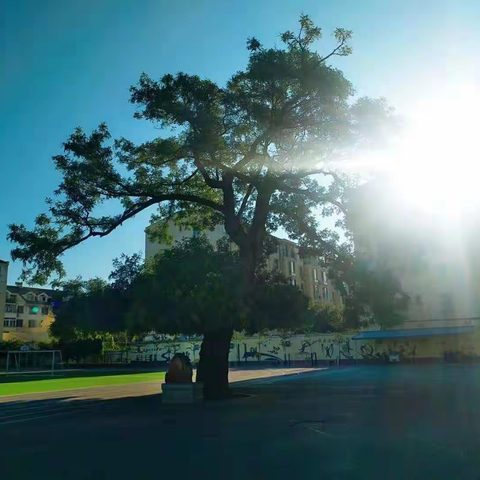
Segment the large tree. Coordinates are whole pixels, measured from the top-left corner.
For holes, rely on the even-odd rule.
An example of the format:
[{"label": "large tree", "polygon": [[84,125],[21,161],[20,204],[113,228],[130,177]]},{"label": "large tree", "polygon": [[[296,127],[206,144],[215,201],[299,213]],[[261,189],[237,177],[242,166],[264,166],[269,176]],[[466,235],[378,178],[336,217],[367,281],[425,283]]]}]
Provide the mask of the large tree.
[{"label": "large tree", "polygon": [[[10,225],[9,239],[19,245],[12,250],[12,258],[25,263],[24,277],[38,284],[46,283],[52,274],[64,275],[61,254],[93,237],[104,237],[143,210],[157,205],[156,223],[149,233],[154,237],[165,237],[166,220],[174,218],[177,223],[203,228],[222,223],[229,237],[238,247],[242,261],[243,283],[252,289],[257,281],[257,270],[262,258],[266,235],[282,226],[291,238],[318,254],[335,257],[335,235],[320,225],[319,213],[343,212],[347,208],[342,202],[343,181],[331,168],[332,163],[351,156],[378,134],[388,122],[390,112],[384,101],[362,98],[354,101],[354,88],[341,71],[329,65],[332,59],[350,55],[351,31],[340,28],[334,31],[335,47],[323,56],[312,48],[323,35],[307,15],[301,15],[299,33],[288,31],[281,35],[282,47],[266,48],[255,37],[246,41],[250,56],[246,69],[235,73],[225,85],[184,73],[167,74],[157,81],[142,73],[139,83],[131,88],[131,102],[138,107],[136,118],[150,121],[162,128],[164,135],[138,146],[125,138],[112,141],[105,123],[88,135],[78,128],[64,144],[64,153],[53,158],[63,178],[54,198],[48,200],[49,214],[38,215],[33,231],[22,225]],[[118,214],[97,216],[97,207],[107,201],[116,201],[120,207]],[[332,179],[327,187],[321,178]]]},{"label": "large tree", "polygon": [[56,320],[52,326],[52,334],[68,339],[71,334],[83,336],[98,335],[102,332],[128,331],[132,334],[143,335],[154,332],[158,334],[204,334],[196,380],[204,383],[206,397],[216,398],[228,395],[228,361],[231,333],[233,329],[250,333],[278,328],[297,328],[302,326],[307,315],[308,300],[299,289],[286,283],[286,279],[280,275],[265,272],[258,278],[255,290],[246,295],[241,264],[238,253],[226,248],[215,249],[205,237],[186,239],[142,267],[137,257],[126,256],[115,262],[110,283],[94,281],[80,283],[82,288],[76,288],[77,282],[72,282],[71,298],[56,309]]}]

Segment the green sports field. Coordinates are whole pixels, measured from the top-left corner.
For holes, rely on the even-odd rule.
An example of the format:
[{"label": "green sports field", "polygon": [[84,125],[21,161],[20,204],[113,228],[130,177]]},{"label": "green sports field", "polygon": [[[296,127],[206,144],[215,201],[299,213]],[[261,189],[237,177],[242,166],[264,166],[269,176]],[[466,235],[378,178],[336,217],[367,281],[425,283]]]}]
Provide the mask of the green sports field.
[{"label": "green sports field", "polygon": [[53,378],[49,376],[28,375],[10,376],[0,375],[0,396],[59,391],[78,388],[99,387],[103,386],[118,385],[154,381],[163,381],[166,372],[129,372],[123,371],[119,372],[103,371],[74,371],[60,374]]}]

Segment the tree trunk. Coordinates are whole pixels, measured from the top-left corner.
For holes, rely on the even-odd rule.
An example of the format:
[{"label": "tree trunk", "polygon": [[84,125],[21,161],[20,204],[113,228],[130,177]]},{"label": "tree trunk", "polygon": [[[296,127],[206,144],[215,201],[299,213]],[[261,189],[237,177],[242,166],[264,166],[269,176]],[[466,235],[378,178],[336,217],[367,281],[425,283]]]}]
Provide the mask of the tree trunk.
[{"label": "tree trunk", "polygon": [[217,331],[205,333],[200,350],[196,381],[204,383],[204,396],[206,400],[228,398],[230,395],[228,380],[228,360],[230,349],[230,343],[234,332],[230,329],[222,329]]}]

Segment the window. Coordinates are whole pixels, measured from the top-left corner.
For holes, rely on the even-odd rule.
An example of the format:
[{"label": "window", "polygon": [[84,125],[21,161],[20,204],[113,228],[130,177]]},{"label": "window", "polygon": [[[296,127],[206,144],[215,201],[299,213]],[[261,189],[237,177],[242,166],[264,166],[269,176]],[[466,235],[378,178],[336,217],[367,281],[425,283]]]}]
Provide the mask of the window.
[{"label": "window", "polygon": [[47,307],[42,307],[42,315],[48,315],[49,313],[49,308]]},{"label": "window", "polygon": [[16,299],[17,295],[13,294],[9,296],[8,296],[6,300],[7,302],[12,303],[16,303]]},{"label": "window", "polygon": [[32,293],[28,293],[30,294],[26,294],[28,295],[26,296],[28,301],[35,301],[35,295]]},{"label": "window", "polygon": [[192,236],[193,238],[197,238],[201,235],[200,234],[199,230],[194,229],[193,231],[192,229]]},{"label": "window", "polygon": [[22,305],[20,306],[18,306],[17,309],[17,313],[19,314],[23,314],[24,312],[24,306]]},{"label": "window", "polygon": [[23,319],[17,319],[16,322],[16,326],[20,328],[23,328]]},{"label": "window", "polygon": [[327,284],[327,275],[325,271],[322,271],[322,280],[324,284]]},{"label": "window", "polygon": [[422,303],[422,299],[421,295],[416,295],[415,298],[415,302],[417,306],[421,306],[423,302]]},{"label": "window", "polygon": [[290,280],[290,284],[293,286],[296,286],[297,284],[296,280],[295,278],[291,278]]},{"label": "window", "polygon": [[317,270],[315,267],[313,270],[313,280],[314,282],[318,282],[318,275]]},{"label": "window", "polygon": [[15,313],[16,311],[16,307],[13,305],[6,305],[5,308],[5,312],[8,313]]},{"label": "window", "polygon": [[36,315],[38,311],[38,307],[34,306],[30,306],[29,309],[29,314],[31,314]]},{"label": "window", "polygon": [[335,301],[335,293],[333,290],[331,293],[331,297],[332,301]]},{"label": "window", "polygon": [[329,293],[327,288],[325,287],[323,287],[323,298],[324,300],[328,300],[329,298]]},{"label": "window", "polygon": [[4,322],[4,327],[15,327],[16,323],[16,319],[5,319]]},{"label": "window", "polygon": [[279,268],[279,261],[278,259],[274,259],[274,270],[278,270]]},{"label": "window", "polygon": [[290,270],[289,268],[290,274],[290,275],[294,275],[295,273],[295,263],[294,261],[290,261],[289,264]]},{"label": "window", "polygon": [[35,328],[37,323],[36,320],[29,320],[28,323],[28,327],[31,328]]}]

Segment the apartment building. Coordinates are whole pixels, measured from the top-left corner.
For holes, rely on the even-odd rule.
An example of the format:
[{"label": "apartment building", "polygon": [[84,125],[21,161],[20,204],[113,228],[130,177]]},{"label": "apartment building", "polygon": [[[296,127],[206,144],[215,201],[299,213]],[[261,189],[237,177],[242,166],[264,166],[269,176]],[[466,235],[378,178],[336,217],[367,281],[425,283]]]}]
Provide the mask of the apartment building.
[{"label": "apartment building", "polygon": [[386,182],[373,182],[359,187],[352,193],[347,222],[353,233],[357,256],[364,266],[373,270],[385,269],[394,274],[408,300],[403,322],[387,331],[380,331],[379,326],[372,326],[369,332],[363,332],[357,339],[381,341],[386,348],[393,348],[393,343],[406,345],[406,349],[426,358],[440,358],[453,352],[461,356],[480,356],[480,284],[478,276],[478,255],[470,242],[474,238],[470,231],[466,237],[462,225],[453,225],[417,208],[409,202],[406,193],[390,188]]},{"label": "apartment building", "polygon": [[472,255],[476,250],[469,247],[452,225],[439,223],[437,218],[417,210],[404,199],[400,198],[384,185],[374,183],[362,186],[355,192],[347,221],[353,233],[357,255],[366,266],[372,269],[385,268],[392,272],[400,283],[403,291],[409,298],[405,321],[412,324],[427,323],[435,320],[442,325],[449,321],[459,323],[464,319],[480,316],[479,284],[476,278],[476,264],[471,261]]},{"label": "apartment building", "polygon": [[[299,287],[312,301],[320,302],[343,302],[340,295],[327,275],[327,269],[323,267],[319,258],[301,258],[299,254],[299,248],[295,243],[285,239],[274,237],[277,244],[276,251],[269,256],[267,263],[269,270],[277,270],[287,277],[290,283]],[[185,238],[199,236],[200,232],[176,226],[172,220],[169,223],[168,233],[174,238],[174,243]],[[147,259],[171,247],[164,243],[152,242],[149,237],[147,227],[145,238],[145,250]],[[202,232],[213,245],[226,236],[224,225],[217,225],[214,230]]]},{"label": "apartment building", "polygon": [[[0,259],[0,320],[4,318],[5,313],[6,299],[7,282],[8,272],[9,263]],[[3,322],[0,321],[0,341],[3,336]]]},{"label": "apartment building", "polygon": [[6,297],[3,327],[3,340],[17,340],[36,343],[50,341],[49,332],[49,326],[54,320],[52,309],[52,304],[53,290],[41,288],[25,287],[18,281],[15,286],[9,285],[6,286]]}]

